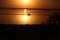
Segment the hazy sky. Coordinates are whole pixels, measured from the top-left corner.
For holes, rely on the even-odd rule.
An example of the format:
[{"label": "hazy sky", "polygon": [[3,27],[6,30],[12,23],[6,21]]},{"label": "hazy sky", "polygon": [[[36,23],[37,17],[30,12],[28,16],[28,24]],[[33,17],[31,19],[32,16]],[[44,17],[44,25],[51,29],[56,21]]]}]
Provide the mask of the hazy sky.
[{"label": "hazy sky", "polygon": [[60,0],[31,0],[27,3],[25,3],[20,0],[0,0],[0,7],[4,7],[15,8],[60,8]]}]

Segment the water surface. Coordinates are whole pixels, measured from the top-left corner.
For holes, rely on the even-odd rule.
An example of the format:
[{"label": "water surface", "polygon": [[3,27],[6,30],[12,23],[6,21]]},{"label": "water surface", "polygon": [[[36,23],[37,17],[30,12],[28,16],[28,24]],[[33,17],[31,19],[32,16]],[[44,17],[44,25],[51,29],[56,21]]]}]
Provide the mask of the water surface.
[{"label": "water surface", "polygon": [[[46,22],[48,20],[49,16],[53,14],[53,12],[57,12],[55,11],[53,11],[49,10],[51,11],[45,10],[28,10],[28,13],[32,15],[28,16],[27,15],[27,20],[24,21],[24,15],[9,15],[12,14],[24,14],[24,10],[22,9],[0,9],[0,24],[40,24]],[[8,15],[4,15],[5,14],[10,14]],[[1,15],[2,13],[3,15]]]}]

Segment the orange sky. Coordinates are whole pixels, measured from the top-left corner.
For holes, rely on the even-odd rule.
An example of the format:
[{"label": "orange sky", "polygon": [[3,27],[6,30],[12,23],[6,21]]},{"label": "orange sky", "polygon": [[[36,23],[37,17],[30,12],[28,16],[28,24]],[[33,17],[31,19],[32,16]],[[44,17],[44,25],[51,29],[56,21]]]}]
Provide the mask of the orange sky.
[{"label": "orange sky", "polygon": [[0,7],[4,7],[13,8],[60,8],[60,1],[59,3],[60,0],[31,0],[27,3],[25,3],[20,0],[0,0]]}]

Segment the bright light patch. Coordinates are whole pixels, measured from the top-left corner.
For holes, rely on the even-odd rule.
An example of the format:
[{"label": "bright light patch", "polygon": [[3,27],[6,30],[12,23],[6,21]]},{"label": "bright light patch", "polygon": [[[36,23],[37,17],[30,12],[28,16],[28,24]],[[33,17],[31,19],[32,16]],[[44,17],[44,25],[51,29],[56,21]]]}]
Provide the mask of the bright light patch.
[{"label": "bright light patch", "polygon": [[27,9],[24,9],[24,15],[27,15],[28,13]]},{"label": "bright light patch", "polygon": [[27,15],[24,15],[23,18],[24,21],[27,21],[28,17]]},{"label": "bright light patch", "polygon": [[22,2],[27,3],[30,1],[28,0],[22,0]]},{"label": "bright light patch", "polygon": [[24,9],[24,13],[27,13],[27,9]]},{"label": "bright light patch", "polygon": [[24,11],[23,20],[26,21],[28,20],[28,14],[27,16],[28,12],[27,14],[27,9],[24,9]]}]

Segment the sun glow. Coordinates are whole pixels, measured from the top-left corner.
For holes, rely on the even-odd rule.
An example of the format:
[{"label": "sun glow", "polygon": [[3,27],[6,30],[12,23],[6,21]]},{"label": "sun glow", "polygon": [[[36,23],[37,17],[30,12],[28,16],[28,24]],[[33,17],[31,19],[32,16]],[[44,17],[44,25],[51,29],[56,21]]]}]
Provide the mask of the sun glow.
[{"label": "sun glow", "polygon": [[28,0],[22,0],[23,3],[28,3],[30,1]]}]

